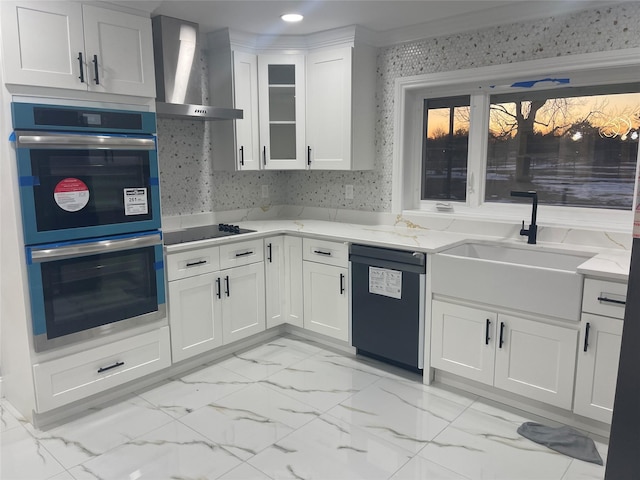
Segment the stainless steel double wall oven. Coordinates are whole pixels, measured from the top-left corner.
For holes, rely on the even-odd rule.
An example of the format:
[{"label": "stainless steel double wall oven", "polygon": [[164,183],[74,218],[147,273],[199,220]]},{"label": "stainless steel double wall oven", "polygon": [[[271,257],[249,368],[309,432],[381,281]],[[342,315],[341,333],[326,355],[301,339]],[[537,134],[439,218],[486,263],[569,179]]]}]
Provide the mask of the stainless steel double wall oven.
[{"label": "stainless steel double wall oven", "polygon": [[142,111],[13,102],[12,109],[15,147],[18,171],[35,351],[42,351],[160,319],[166,317],[157,152],[155,133],[155,113]]}]

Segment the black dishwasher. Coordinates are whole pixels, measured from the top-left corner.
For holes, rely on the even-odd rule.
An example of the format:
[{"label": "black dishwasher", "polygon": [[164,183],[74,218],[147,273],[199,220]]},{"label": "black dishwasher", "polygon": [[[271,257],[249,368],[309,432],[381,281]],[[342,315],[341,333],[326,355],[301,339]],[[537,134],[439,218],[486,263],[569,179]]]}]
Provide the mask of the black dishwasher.
[{"label": "black dishwasher", "polygon": [[423,369],[426,257],[424,253],[403,251],[360,245],[351,245],[349,258],[351,263],[352,275],[352,342],[358,353],[384,361],[414,371],[419,371]]}]

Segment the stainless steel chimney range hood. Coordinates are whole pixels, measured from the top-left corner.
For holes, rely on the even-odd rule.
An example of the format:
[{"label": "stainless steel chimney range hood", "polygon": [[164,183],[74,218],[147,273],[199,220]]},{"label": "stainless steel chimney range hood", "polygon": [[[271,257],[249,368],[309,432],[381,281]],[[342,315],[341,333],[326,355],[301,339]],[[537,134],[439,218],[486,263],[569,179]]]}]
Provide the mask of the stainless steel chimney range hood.
[{"label": "stainless steel chimney range hood", "polygon": [[156,103],[156,112],[159,117],[178,118],[190,120],[230,120],[243,118],[243,111],[238,109],[202,105],[202,72],[200,66],[200,52],[198,42],[199,29],[197,24],[166,16],[157,16],[152,19],[156,85],[157,94]]}]

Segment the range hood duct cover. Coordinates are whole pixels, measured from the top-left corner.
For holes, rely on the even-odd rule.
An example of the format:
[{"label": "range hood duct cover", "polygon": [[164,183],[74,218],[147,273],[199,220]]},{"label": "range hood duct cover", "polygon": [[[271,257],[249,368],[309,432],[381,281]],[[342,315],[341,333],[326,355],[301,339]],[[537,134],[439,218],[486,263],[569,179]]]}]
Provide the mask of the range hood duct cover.
[{"label": "range hood duct cover", "polygon": [[199,31],[198,24],[162,15],[152,18],[156,87],[157,94],[156,103],[156,112],[159,117],[180,118],[192,120],[230,120],[243,118],[243,111],[238,109],[215,107],[202,105],[202,72],[200,66],[200,52],[198,42]]}]

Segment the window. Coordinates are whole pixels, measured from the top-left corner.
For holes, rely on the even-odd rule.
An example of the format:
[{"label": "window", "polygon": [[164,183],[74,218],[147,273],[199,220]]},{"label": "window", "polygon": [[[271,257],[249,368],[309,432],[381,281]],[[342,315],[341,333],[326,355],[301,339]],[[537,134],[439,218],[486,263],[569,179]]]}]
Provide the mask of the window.
[{"label": "window", "polygon": [[470,102],[470,96],[457,97],[425,100],[425,135],[423,143],[423,158],[422,199],[439,200],[453,200],[466,201],[466,189]]},{"label": "window", "polygon": [[622,85],[548,90],[536,92],[509,93],[490,96],[490,103],[485,192],[485,202],[511,202],[510,190],[537,190],[540,203],[547,204],[596,208],[631,209],[633,199],[640,119],[640,94],[636,85]]}]

